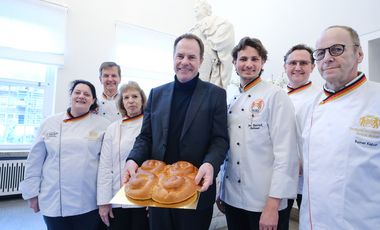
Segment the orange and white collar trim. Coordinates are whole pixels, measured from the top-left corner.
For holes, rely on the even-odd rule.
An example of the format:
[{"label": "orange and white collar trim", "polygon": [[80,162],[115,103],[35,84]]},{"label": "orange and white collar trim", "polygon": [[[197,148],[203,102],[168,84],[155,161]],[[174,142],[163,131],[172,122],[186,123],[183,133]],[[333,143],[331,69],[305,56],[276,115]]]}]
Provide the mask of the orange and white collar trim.
[{"label": "orange and white collar trim", "polygon": [[244,86],[242,87],[241,85],[239,88],[240,92],[245,92],[252,88],[253,87],[261,82],[262,82],[262,81],[261,77],[258,77],[256,78]]},{"label": "orange and white collar trim", "polygon": [[64,123],[76,121],[80,120],[88,116],[90,112],[88,112],[84,114],[77,117],[74,117],[71,113],[69,109],[68,109],[67,113],[67,117],[69,117],[63,120]]},{"label": "orange and white collar trim", "polygon": [[324,86],[324,92],[327,97],[322,101],[319,103],[320,105],[325,104],[331,101],[338,99],[360,87],[362,85],[367,81],[367,79],[364,73],[360,73],[360,71],[357,79],[347,85],[343,88],[335,92],[332,92],[328,91]]},{"label": "orange and white collar trim", "polygon": [[139,114],[139,115],[132,117],[128,117],[128,116],[122,120],[122,123],[130,122],[136,120],[137,120],[143,117],[143,114]]},{"label": "orange and white collar trim", "polygon": [[309,82],[299,87],[295,88],[289,86],[289,85],[287,86],[288,92],[287,94],[289,95],[297,93],[306,89],[310,87],[311,87],[312,83],[310,80]]}]

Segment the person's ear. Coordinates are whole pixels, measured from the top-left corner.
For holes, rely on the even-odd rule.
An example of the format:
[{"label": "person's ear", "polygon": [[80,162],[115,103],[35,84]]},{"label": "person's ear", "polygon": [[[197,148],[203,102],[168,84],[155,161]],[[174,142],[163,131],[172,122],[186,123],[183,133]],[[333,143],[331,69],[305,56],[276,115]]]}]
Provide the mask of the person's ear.
[{"label": "person's ear", "polygon": [[357,52],[356,52],[358,63],[361,63],[363,61],[364,55],[363,51],[361,46],[359,46]]}]

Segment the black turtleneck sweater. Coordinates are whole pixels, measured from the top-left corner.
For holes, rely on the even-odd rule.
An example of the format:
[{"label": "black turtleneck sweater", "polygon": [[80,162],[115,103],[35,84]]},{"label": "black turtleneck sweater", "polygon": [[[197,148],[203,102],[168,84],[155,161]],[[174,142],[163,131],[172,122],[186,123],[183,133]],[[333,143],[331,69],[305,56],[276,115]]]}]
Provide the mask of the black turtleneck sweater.
[{"label": "black turtleneck sweater", "polygon": [[175,163],[180,160],[180,149],[179,142],[182,131],[185,118],[188,107],[190,103],[191,99],[193,93],[199,78],[199,74],[193,79],[184,83],[179,82],[175,76],[175,81],[173,94],[171,106],[168,135],[167,146],[165,154],[165,162],[169,164]]}]

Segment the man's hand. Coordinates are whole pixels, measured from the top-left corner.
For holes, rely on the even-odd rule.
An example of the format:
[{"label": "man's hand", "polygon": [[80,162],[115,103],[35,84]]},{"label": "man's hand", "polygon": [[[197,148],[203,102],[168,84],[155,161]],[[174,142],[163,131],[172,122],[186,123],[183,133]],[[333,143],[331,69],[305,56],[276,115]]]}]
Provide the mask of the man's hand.
[{"label": "man's hand", "polygon": [[261,215],[259,223],[259,229],[262,230],[276,230],[278,227],[278,222],[279,218],[278,209],[280,203],[280,199],[271,197],[268,197],[268,199],[264,208]]},{"label": "man's hand", "polygon": [[109,221],[109,217],[114,218],[113,211],[112,213],[112,208],[111,204],[108,204],[104,205],[100,205],[99,208],[99,214],[101,218],[105,225],[107,225],[109,228],[110,224]]},{"label": "man's hand", "polygon": [[36,197],[38,196],[34,197],[28,200],[29,207],[32,208],[35,213],[39,212],[40,211],[39,206],[38,197]]},{"label": "man's hand", "polygon": [[125,165],[124,170],[124,176],[123,183],[126,184],[129,180],[131,176],[133,176],[136,172],[138,168],[138,166],[136,162],[132,160],[128,160]]},{"label": "man's hand", "polygon": [[195,178],[195,182],[197,185],[201,185],[200,193],[206,191],[209,187],[209,186],[213,184],[213,172],[214,174],[213,166],[209,163],[206,162],[201,165]]}]

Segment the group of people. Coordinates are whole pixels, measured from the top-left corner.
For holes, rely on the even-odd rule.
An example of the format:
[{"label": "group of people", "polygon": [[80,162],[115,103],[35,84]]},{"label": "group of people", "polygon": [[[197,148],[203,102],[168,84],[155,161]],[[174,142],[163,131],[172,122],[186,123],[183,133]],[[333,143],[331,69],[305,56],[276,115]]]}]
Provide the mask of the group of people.
[{"label": "group of people", "polygon": [[[75,80],[70,89],[71,104],[67,111],[47,119],[43,124],[28,157],[24,181],[20,184],[23,195],[35,212],[41,210],[48,229],[103,229],[102,223],[113,229],[151,229],[180,230],[209,229],[215,201],[226,217],[228,229],[252,229],[269,230],[289,228],[289,214],[295,198],[300,209],[300,229],[377,229],[380,224],[380,185],[377,181],[380,176],[380,85],[369,81],[357,68],[364,57],[357,32],[348,26],[331,26],[323,31],[314,50],[303,44],[293,46],[284,56],[284,69],[289,79],[288,92],[260,78],[269,53],[258,38],[245,37],[231,50],[232,62],[240,79],[240,92],[227,103],[225,89],[199,79],[199,69],[203,61],[204,47],[201,39],[193,34],[180,35],[174,42],[173,62],[175,75],[173,82],[152,89],[147,100],[137,83],[131,82],[118,88],[120,81],[120,66],[111,62],[103,63],[100,69],[100,79],[105,89],[98,99],[94,87],[89,81]],[[149,159],[161,160],[169,164],[182,160],[190,162],[199,169],[194,182],[200,185],[200,197],[196,210],[149,207],[126,207],[122,205],[112,205],[108,202],[144,161]],[[309,79],[316,64],[325,82],[322,90],[315,87]],[[119,112],[109,112],[115,101]],[[221,181],[218,191],[215,184],[218,173]],[[116,119],[112,124],[103,117]]]}]

